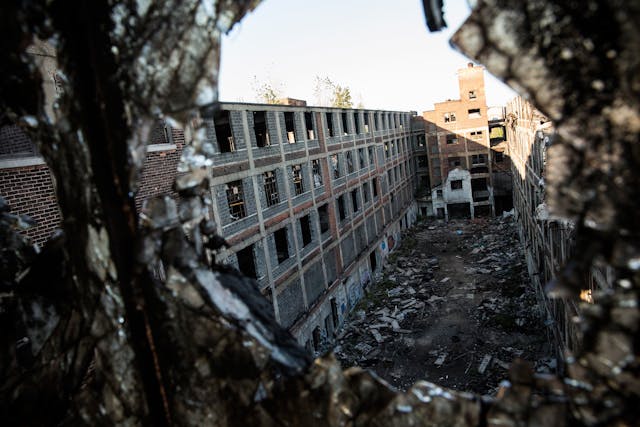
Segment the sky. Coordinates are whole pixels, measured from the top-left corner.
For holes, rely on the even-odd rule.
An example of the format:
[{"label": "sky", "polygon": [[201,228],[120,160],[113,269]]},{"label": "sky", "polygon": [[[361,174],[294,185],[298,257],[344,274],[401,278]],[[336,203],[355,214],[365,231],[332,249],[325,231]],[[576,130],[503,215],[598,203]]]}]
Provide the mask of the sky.
[{"label": "sky", "polygon": [[[449,28],[437,33],[430,33],[427,28],[420,0],[266,0],[250,13],[223,38],[219,80],[220,100],[231,102],[258,102],[254,82],[267,83],[282,91],[283,96],[306,100],[309,106],[315,104],[314,85],[315,77],[328,77],[336,83],[350,88],[354,104],[362,102],[365,108],[420,112],[434,108],[432,103],[458,98],[457,70],[466,66],[470,60],[450,47],[448,40],[470,13],[466,0],[449,0],[445,2],[445,18]],[[488,106],[503,105],[516,95],[506,86],[485,72],[485,81]]]}]

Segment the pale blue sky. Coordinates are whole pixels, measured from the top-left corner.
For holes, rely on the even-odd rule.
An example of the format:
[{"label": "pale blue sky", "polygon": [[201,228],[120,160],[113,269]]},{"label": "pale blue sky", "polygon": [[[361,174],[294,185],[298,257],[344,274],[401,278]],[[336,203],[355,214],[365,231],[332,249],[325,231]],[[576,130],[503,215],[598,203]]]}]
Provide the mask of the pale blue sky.
[{"label": "pale blue sky", "polygon": [[[420,0],[266,0],[234,27],[231,33],[223,38],[220,77],[220,101],[257,102],[253,83],[255,75],[260,80],[281,88],[285,96],[306,100],[310,105],[314,104],[314,76],[327,76],[337,83],[349,86],[355,103],[361,99],[366,108],[423,111],[433,108],[433,103],[458,96],[456,70],[467,65],[468,59],[448,46],[448,39],[470,13],[466,0],[445,0],[445,17],[449,27],[440,33],[430,33],[426,26]],[[485,78],[488,105],[502,105],[515,95],[510,89],[486,73]]]}]

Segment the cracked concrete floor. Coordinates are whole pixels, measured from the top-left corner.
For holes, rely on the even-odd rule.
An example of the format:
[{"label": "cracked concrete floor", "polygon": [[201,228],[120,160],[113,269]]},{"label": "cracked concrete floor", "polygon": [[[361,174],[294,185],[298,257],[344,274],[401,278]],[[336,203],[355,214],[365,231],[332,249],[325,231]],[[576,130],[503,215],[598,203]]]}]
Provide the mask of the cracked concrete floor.
[{"label": "cracked concrete floor", "polygon": [[335,352],[344,367],[357,365],[369,368],[391,384],[404,390],[420,378],[451,388],[485,394],[494,394],[501,380],[505,379],[509,364],[516,356],[530,361],[538,371],[553,371],[556,361],[549,356],[550,348],[545,328],[538,312],[535,292],[527,278],[525,263],[512,219],[489,219],[429,222],[416,226],[407,233],[400,248],[390,256],[381,277],[355,309],[340,333]]}]

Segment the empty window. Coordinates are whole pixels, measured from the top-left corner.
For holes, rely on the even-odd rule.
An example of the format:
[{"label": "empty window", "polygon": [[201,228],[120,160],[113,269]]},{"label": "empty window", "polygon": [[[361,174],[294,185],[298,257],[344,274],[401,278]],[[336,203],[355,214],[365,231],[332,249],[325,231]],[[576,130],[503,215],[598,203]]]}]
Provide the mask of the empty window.
[{"label": "empty window", "polygon": [[337,199],[337,203],[339,218],[340,221],[343,221],[346,217],[346,213],[344,200],[344,196],[340,194]]},{"label": "empty window", "polygon": [[444,113],[444,122],[446,123],[450,122],[454,122],[456,121],[456,117],[455,112],[446,112],[448,113]]},{"label": "empty window", "polygon": [[312,235],[310,222],[309,215],[305,215],[299,219],[303,244],[303,247],[308,245],[312,240]]},{"label": "empty window", "polygon": [[420,168],[424,168],[428,167],[428,161],[427,156],[417,156],[417,167]]},{"label": "empty window", "polygon": [[504,156],[502,152],[496,152],[495,155],[495,160],[498,164],[499,163],[503,162],[504,158]]},{"label": "empty window", "polygon": [[391,169],[390,168],[387,172],[388,181],[390,186],[393,185],[393,170]]},{"label": "empty window", "polygon": [[357,212],[359,209],[357,191],[357,189],[351,191],[351,196],[353,212]]},{"label": "empty window", "polygon": [[302,194],[304,192],[304,188],[302,176],[302,165],[293,165],[292,168],[293,182],[294,184],[295,194],[298,195]]},{"label": "empty window", "polygon": [[229,207],[229,212],[233,221],[235,221],[245,217],[246,213],[244,201],[242,181],[238,180],[226,184],[226,189],[227,199]]},{"label": "empty window", "polygon": [[336,298],[331,298],[330,301],[331,307],[331,311],[334,329],[337,329],[339,325],[338,304],[337,306]]},{"label": "empty window", "polygon": [[366,167],[365,159],[365,155],[364,148],[363,148],[358,149],[359,168],[362,169]]},{"label": "empty window", "polygon": [[364,203],[368,203],[369,201],[369,184],[370,183],[366,182],[362,184],[363,195],[363,199]]},{"label": "empty window", "polygon": [[266,111],[254,111],[253,114],[254,127],[254,131],[256,142],[258,147],[265,147],[270,146],[270,139],[267,126],[266,117]]},{"label": "empty window", "polygon": [[319,158],[315,160],[312,160],[312,171],[313,177],[314,187],[317,188],[323,185],[322,174],[320,162]]},{"label": "empty window", "polygon": [[476,109],[470,109],[468,110],[468,114],[469,118],[481,118],[481,116],[480,109],[478,108]]},{"label": "empty window", "polygon": [[361,128],[359,116],[357,113],[354,117],[355,131],[356,135],[357,134],[363,133],[361,131]]},{"label": "empty window", "polygon": [[347,173],[350,174],[354,172],[354,166],[352,156],[352,152],[350,151],[345,152],[347,168]]},{"label": "empty window", "polygon": [[276,172],[274,171],[269,171],[264,173],[264,187],[266,202],[268,206],[272,206],[279,203],[279,197],[277,185]]},{"label": "empty window", "polygon": [[325,204],[323,205],[318,207],[317,209],[320,227],[320,231],[322,235],[323,234],[328,231],[329,231],[329,219],[328,206],[329,205]]},{"label": "empty window", "polygon": [[443,190],[437,190],[436,192],[436,196],[439,197],[443,197]]},{"label": "empty window", "polygon": [[295,117],[293,112],[285,112],[284,114],[285,122],[285,126],[287,137],[289,143],[294,143],[296,142],[295,137]]},{"label": "empty window", "polygon": [[368,146],[370,147],[367,147],[369,161],[370,165],[373,164],[375,164],[375,155],[374,150],[372,146]]},{"label": "empty window", "polygon": [[378,179],[374,177],[371,182],[372,189],[373,195],[374,198],[378,196],[377,180]]},{"label": "empty window", "polygon": [[458,142],[458,140],[457,135],[453,134],[447,134],[446,137],[446,144],[457,144]]},{"label": "empty window", "polygon": [[319,327],[315,327],[312,332],[313,346],[314,351],[319,351],[321,339],[320,331]]},{"label": "empty window", "polygon": [[476,91],[474,90],[472,90],[468,92],[469,99],[476,99],[477,97]]},{"label": "empty window", "polygon": [[328,137],[333,137],[335,136],[335,132],[334,128],[333,119],[332,113],[328,112],[326,113],[325,114],[327,123],[328,133]]},{"label": "empty window", "polygon": [[426,143],[425,136],[423,135],[418,135],[416,138],[416,146],[420,148],[421,147],[425,147]]},{"label": "empty window", "polygon": [[364,128],[364,132],[367,133],[369,132],[369,113],[365,113],[363,114]]},{"label": "empty window", "polygon": [[286,228],[282,228],[274,232],[274,236],[276,248],[277,256],[278,263],[282,263],[289,258],[289,252],[287,235]]},{"label": "empty window", "polygon": [[254,256],[254,245],[250,245],[236,252],[237,257],[239,270],[245,275],[252,278],[257,278]]},{"label": "empty window", "polygon": [[341,113],[342,123],[343,134],[346,135],[349,133],[348,123],[348,119],[347,114],[348,113],[345,112]]},{"label": "empty window", "polygon": [[477,139],[475,140],[482,139],[483,133],[483,131],[473,131],[469,133],[471,134],[470,135],[471,139]]},{"label": "empty window", "polygon": [[371,268],[372,271],[375,272],[377,267],[377,262],[375,250],[369,254],[369,257]]},{"label": "empty window", "polygon": [[388,158],[389,156],[389,142],[385,142],[384,144],[385,158]]},{"label": "empty window", "polygon": [[234,152],[236,149],[230,123],[230,112],[225,110],[218,110],[213,115],[216,136],[220,152]]},{"label": "empty window", "polygon": [[379,117],[378,113],[374,113],[374,130],[378,130],[380,129],[379,122]]},{"label": "empty window", "polygon": [[462,189],[463,185],[462,180],[452,180],[450,183],[451,190],[458,190]]},{"label": "empty window", "polygon": [[340,167],[339,156],[336,154],[334,154],[330,156],[330,163],[331,167],[333,170],[333,175],[334,179],[336,179],[340,177]]},{"label": "empty window", "polygon": [[305,122],[305,126],[307,131],[307,137],[310,141],[311,140],[315,139],[315,136],[313,124],[313,120],[312,113],[310,112],[305,112],[304,115]]},{"label": "empty window", "polygon": [[485,164],[486,164],[486,155],[484,154],[480,154],[476,155],[471,155],[472,165]]},{"label": "empty window", "polygon": [[461,166],[461,158],[459,157],[451,157],[448,159],[449,167],[452,168],[453,168]]}]

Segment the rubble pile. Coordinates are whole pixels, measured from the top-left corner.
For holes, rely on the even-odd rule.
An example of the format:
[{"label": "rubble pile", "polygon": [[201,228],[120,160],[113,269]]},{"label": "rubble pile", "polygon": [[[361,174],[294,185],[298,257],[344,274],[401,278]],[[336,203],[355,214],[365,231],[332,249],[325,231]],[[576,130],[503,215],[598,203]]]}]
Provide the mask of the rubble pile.
[{"label": "rubble pile", "polygon": [[539,372],[552,372],[556,361],[549,356],[550,345],[537,305],[535,291],[529,286],[523,256],[511,217],[465,221],[433,222],[417,225],[407,233],[400,248],[390,255],[380,278],[352,313],[338,336],[338,342],[334,351],[344,366],[360,366],[370,368],[387,381],[404,391],[419,379],[426,379],[450,388],[493,395],[506,374],[512,360],[519,357],[532,362]]}]

